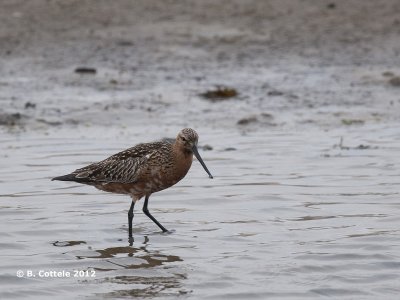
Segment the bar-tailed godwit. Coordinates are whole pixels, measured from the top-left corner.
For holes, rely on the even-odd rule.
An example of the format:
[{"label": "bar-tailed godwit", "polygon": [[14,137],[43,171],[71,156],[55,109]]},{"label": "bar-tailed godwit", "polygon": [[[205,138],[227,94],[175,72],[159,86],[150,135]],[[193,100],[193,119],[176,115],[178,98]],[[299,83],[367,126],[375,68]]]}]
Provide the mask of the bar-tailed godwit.
[{"label": "bar-tailed godwit", "polygon": [[175,140],[166,140],[149,143],[143,143],[115,154],[106,159],[78,169],[69,174],[53,178],[52,180],[68,181],[72,181],[93,186],[101,190],[114,193],[127,194],[131,196],[132,202],[128,214],[129,235],[130,241],[132,238],[132,226],[134,204],[144,196],[145,196],[143,211],[163,232],[169,231],[157,221],[150,213],[148,209],[148,202],[151,194],[162,190],[172,186],[182,179],[187,173],[191,166],[194,154],[210,177],[213,178],[199,154],[197,149],[198,135],[193,129],[186,128],[181,130]]}]

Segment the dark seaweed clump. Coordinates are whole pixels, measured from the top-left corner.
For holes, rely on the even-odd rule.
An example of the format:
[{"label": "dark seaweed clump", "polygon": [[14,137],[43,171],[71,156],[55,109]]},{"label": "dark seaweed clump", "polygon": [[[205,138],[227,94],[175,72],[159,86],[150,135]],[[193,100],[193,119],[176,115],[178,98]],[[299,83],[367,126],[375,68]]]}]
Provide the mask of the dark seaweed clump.
[{"label": "dark seaweed clump", "polygon": [[205,92],[200,94],[200,96],[208,100],[215,101],[225,100],[231,98],[237,97],[238,93],[236,89],[224,86],[216,86],[216,88],[212,90],[209,90]]}]

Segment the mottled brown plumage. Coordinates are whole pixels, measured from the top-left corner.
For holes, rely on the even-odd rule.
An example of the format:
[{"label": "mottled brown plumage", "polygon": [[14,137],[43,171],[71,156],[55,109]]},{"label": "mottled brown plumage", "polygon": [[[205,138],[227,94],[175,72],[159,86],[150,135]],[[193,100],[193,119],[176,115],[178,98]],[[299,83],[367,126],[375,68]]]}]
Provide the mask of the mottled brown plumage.
[{"label": "mottled brown plumage", "polygon": [[113,155],[106,159],[89,165],[76,170],[70,174],[53,178],[53,180],[69,181],[73,181],[93,186],[101,190],[114,193],[129,194],[132,198],[132,203],[130,211],[132,217],[129,217],[130,223],[130,237],[131,235],[131,221],[133,214],[133,207],[135,202],[145,196],[146,198],[143,210],[163,231],[167,230],[151,216],[147,209],[148,198],[152,193],[160,191],[174,185],[186,175],[191,166],[194,154],[212,179],[212,176],[199,155],[197,149],[198,135],[193,129],[185,128],[180,132],[175,140],[166,140],[150,143],[142,143]]}]

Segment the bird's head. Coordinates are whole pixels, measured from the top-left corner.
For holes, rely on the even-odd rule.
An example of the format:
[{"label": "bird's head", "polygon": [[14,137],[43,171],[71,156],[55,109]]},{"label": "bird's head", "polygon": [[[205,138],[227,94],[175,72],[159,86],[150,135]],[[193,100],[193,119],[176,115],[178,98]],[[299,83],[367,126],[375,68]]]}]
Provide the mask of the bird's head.
[{"label": "bird's head", "polygon": [[211,179],[213,177],[206,166],[197,150],[198,136],[198,135],[195,130],[194,130],[190,128],[186,128],[182,130],[181,130],[178,135],[176,139],[176,144],[187,152],[192,153],[194,154],[205,170]]},{"label": "bird's head", "polygon": [[176,141],[178,144],[186,150],[190,152],[192,152],[194,147],[197,147],[198,139],[198,134],[193,129],[189,128],[184,128],[186,129],[181,130],[178,135]]}]

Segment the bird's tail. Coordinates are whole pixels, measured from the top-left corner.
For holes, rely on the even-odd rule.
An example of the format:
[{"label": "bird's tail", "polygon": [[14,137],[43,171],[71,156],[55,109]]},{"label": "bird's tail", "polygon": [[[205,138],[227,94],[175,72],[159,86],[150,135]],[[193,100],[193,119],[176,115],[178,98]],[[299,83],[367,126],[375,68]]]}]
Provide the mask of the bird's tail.
[{"label": "bird's tail", "polygon": [[52,178],[51,180],[54,181],[54,180],[61,181],[71,181],[86,184],[90,184],[92,181],[87,177],[77,177],[77,174],[72,173],[70,174],[69,174]]},{"label": "bird's tail", "polygon": [[76,175],[74,174],[69,174],[65,175],[52,178],[51,180],[54,181],[54,180],[61,181],[76,181]]}]

